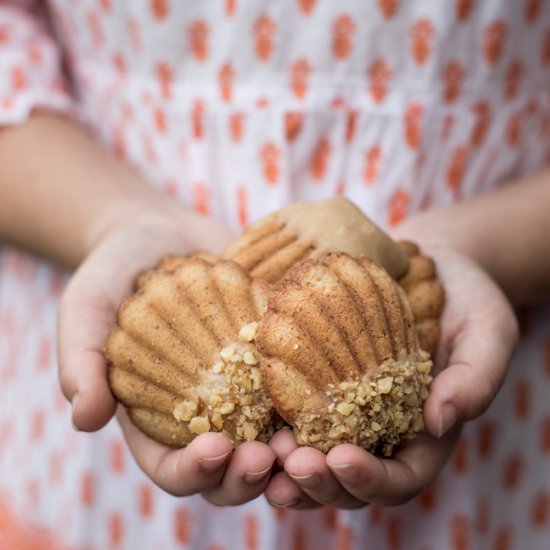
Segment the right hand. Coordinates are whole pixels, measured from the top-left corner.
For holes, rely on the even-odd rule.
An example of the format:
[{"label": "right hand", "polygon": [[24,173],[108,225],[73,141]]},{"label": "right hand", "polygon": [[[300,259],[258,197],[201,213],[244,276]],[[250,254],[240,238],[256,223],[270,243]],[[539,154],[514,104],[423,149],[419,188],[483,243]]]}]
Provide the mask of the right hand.
[{"label": "right hand", "polygon": [[[184,255],[199,249],[218,252],[232,236],[228,230],[205,218],[176,208],[166,210],[162,216],[138,215],[106,232],[72,277],[61,299],[58,322],[58,348],[61,388],[72,405],[72,422],[81,431],[94,431],[103,427],[114,415],[117,404],[109,388],[103,348],[106,337],[115,324],[118,307],[132,291],[135,278],[141,272],[152,267],[166,254]],[[141,468],[160,487],[171,494],[180,496],[202,493],[210,502],[220,505],[236,505],[253,499],[263,493],[276,455],[268,446],[257,442],[244,443],[233,452],[232,441],[218,434],[210,433],[202,434],[184,449],[173,449],[153,441],[133,426],[122,406],[118,406],[117,416],[130,449]]]}]

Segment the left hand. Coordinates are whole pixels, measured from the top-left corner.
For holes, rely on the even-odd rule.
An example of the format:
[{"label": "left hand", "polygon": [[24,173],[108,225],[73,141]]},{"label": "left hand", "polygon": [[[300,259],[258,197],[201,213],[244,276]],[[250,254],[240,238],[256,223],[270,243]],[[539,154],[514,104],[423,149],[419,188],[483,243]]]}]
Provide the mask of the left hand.
[{"label": "left hand", "polygon": [[327,505],[351,509],[374,503],[389,505],[403,504],[417,495],[432,482],[442,469],[456,444],[462,423],[477,417],[485,411],[496,395],[503,380],[518,338],[517,321],[508,300],[487,273],[467,256],[449,247],[440,246],[425,250],[434,258],[446,292],[446,304],[441,323],[441,336],[435,360],[435,376],[429,396],[424,406],[425,431],[406,443],[389,459],[381,459],[356,446],[348,444],[336,446],[326,455],[315,449],[297,446],[291,431],[284,430],[275,435],[270,444],[284,470],[273,477],[265,491],[268,501],[274,505],[298,509]]}]

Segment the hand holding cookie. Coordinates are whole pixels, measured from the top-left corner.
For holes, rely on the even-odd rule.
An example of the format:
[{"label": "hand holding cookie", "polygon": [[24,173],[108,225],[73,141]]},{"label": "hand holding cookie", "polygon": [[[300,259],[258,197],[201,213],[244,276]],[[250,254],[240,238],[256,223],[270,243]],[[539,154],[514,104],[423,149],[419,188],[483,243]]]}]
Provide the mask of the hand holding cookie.
[{"label": "hand holding cookie", "polygon": [[[103,352],[106,339],[116,322],[117,309],[126,298],[136,291],[135,284],[146,285],[148,277],[142,275],[163,257],[170,255],[184,256],[196,248],[214,250],[221,248],[231,236],[227,229],[181,208],[174,211],[163,209],[163,217],[152,220],[147,206],[143,218],[138,216],[126,220],[104,236],[74,275],[64,293],[59,312],[59,351],[61,384],[66,396],[73,404],[73,424],[81,431],[97,431],[112,418],[117,405],[108,383],[107,368]],[[139,465],[152,480],[167,492],[177,495],[187,495],[208,492],[208,498],[218,503],[232,505],[254,499],[264,491],[275,457],[274,453],[266,444],[255,441],[243,444],[235,451],[229,439],[217,433],[198,434],[186,448],[170,448],[150,438],[133,424],[123,406],[118,406],[117,416],[130,449]],[[180,417],[186,414],[184,402],[178,409]],[[140,312],[129,309],[130,316]],[[140,300],[138,309],[144,305]],[[200,420],[196,428],[200,431]]]},{"label": "hand holding cookie", "polygon": [[[227,435],[236,445],[249,440],[268,441],[282,418],[292,426],[298,442],[328,452],[332,447],[347,442],[386,456],[422,428],[422,405],[427,396],[432,364],[429,353],[421,348],[407,293],[425,298],[415,302],[419,320],[437,326],[445,297],[431,262],[409,243],[409,255],[347,201],[340,198],[318,203],[293,204],[257,223],[225,250],[224,256],[236,261],[193,257],[168,257],[156,269],[140,278],[138,291],[121,306],[117,324],[106,344],[111,389],[138,428],[161,443],[176,447],[187,446],[197,434],[212,431]],[[422,258],[432,270],[411,269]],[[395,278],[404,278],[406,292]],[[432,278],[422,293],[425,277]],[[271,289],[268,283],[280,279]]]}]

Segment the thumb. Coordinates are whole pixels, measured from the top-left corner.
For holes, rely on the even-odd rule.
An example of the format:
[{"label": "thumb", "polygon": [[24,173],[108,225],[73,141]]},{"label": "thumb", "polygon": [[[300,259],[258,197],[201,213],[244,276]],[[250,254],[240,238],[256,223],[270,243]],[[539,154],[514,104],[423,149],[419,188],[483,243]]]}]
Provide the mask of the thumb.
[{"label": "thumb", "polygon": [[517,342],[517,326],[511,309],[507,316],[498,318],[489,314],[486,318],[471,321],[467,329],[462,330],[455,338],[446,368],[434,378],[430,394],[424,406],[424,415],[426,426],[432,436],[441,437],[455,425],[478,417],[487,409],[495,397],[504,380],[509,361]]},{"label": "thumb", "polygon": [[104,302],[106,298],[91,290],[85,283],[88,278],[79,276],[78,271],[63,295],[58,311],[58,349],[60,382],[63,393],[72,404],[72,419],[74,427],[86,431],[94,431],[104,426],[115,413],[116,403],[107,382],[106,365],[102,350],[104,341],[114,321],[114,309]]}]

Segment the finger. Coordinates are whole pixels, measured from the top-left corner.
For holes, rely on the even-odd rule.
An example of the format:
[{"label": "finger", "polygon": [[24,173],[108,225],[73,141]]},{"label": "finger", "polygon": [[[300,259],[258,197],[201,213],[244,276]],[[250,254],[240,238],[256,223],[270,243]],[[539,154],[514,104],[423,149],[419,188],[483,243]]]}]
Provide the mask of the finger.
[{"label": "finger", "polygon": [[210,491],[203,492],[203,496],[211,503],[222,506],[231,506],[241,504],[257,498],[264,490],[268,483],[272,467],[275,461],[275,453],[266,445],[256,441],[252,441],[240,445],[234,452],[220,484]]},{"label": "finger", "polygon": [[105,339],[114,322],[115,313],[102,296],[94,294],[80,282],[86,278],[73,280],[65,292],[60,304],[58,315],[58,347],[60,384],[63,392],[73,407],[72,417],[73,423],[77,428],[86,431],[92,431],[103,427],[113,415],[116,409],[116,403],[107,382],[105,359],[102,350]]},{"label": "finger", "polygon": [[278,508],[307,509],[316,508],[320,506],[301,490],[295,482],[284,472],[280,472],[272,477],[265,490],[265,494],[266,498],[271,505]]},{"label": "finger", "polygon": [[210,490],[220,483],[232,454],[232,441],[218,433],[206,433],[196,437],[185,449],[171,449],[154,441],[138,430],[131,422],[124,410],[120,406],[117,416],[131,451],[141,469],[162,489],[175,496],[187,496]]},{"label": "finger", "polygon": [[300,447],[289,456],[285,463],[285,470],[302,491],[312,499],[319,504],[351,509],[365,506],[365,502],[358,499],[349,493],[339,482],[327,466],[326,457],[323,453],[315,449],[307,447]]},{"label": "finger", "polygon": [[[468,328],[460,331],[455,340],[448,359],[448,367],[437,375],[432,384],[430,394],[424,406],[424,417],[427,430],[436,437],[441,437],[454,425],[477,417],[483,413],[494,399],[504,379],[509,361],[517,341],[517,328],[511,312],[503,312],[502,316],[493,311],[495,318],[490,312],[468,320]],[[507,304],[502,302],[501,307],[508,308]]]},{"label": "finger", "polygon": [[352,495],[361,501],[391,505],[403,504],[415,496],[432,482],[445,464],[455,444],[459,431],[455,429],[442,439],[435,439],[427,434],[420,434],[403,449],[390,459],[380,459],[356,446],[344,444],[334,448],[327,454],[327,464],[341,485]]},{"label": "finger", "polygon": [[274,451],[279,466],[283,467],[288,456],[297,449],[300,447],[296,442],[291,430],[287,428],[283,428],[274,434],[269,443],[270,448]]}]

